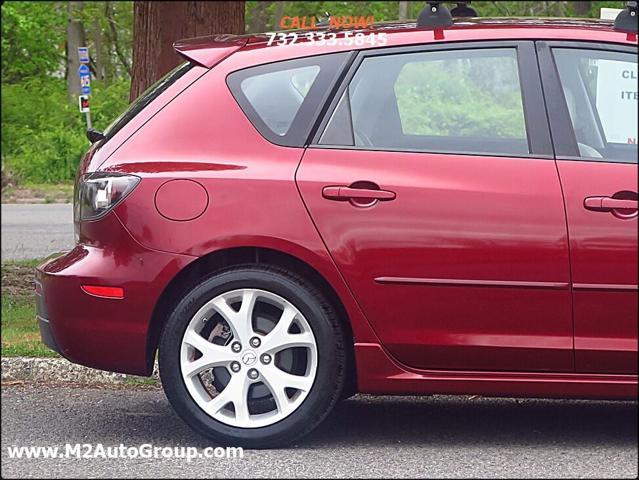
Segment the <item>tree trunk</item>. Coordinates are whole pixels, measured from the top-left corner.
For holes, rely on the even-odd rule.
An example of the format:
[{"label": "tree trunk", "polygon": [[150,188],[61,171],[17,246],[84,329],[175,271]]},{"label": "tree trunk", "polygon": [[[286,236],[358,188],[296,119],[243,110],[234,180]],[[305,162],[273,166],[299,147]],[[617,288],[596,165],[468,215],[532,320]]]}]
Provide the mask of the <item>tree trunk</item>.
[{"label": "tree trunk", "polygon": [[267,30],[268,18],[268,14],[267,10],[272,2],[264,1],[258,1],[255,7],[251,12],[251,19],[249,23],[248,30],[251,33],[262,33]]},{"label": "tree trunk", "polygon": [[93,27],[92,25],[93,33],[93,42],[94,52],[92,56],[92,59],[94,63],[95,73],[96,79],[100,80],[104,80],[105,75],[104,60],[104,56],[102,40],[102,30],[99,19],[96,17],[93,22]]},{"label": "tree trunk", "polygon": [[[286,3],[285,1],[275,1],[275,5],[272,30],[281,30],[280,22],[284,14]],[[323,13],[325,12],[320,12]]]},{"label": "tree trunk", "polygon": [[406,21],[408,18],[409,2],[407,1],[399,1],[398,4],[398,11],[399,11],[398,15],[398,19],[401,21]]},{"label": "tree trunk", "polygon": [[130,99],[132,101],[151,85],[180,63],[180,59],[173,49],[172,44],[179,39],[222,33],[241,34],[245,31],[244,8],[244,1],[221,1],[217,2],[195,1],[134,1],[133,63]]},{"label": "tree trunk", "polygon": [[66,76],[68,93],[71,101],[77,101],[77,97],[81,92],[81,88],[78,73],[79,66],[78,47],[85,46],[86,37],[82,23],[78,18],[78,13],[83,9],[83,2],[79,1],[69,1],[67,8],[68,16],[66,50]]},{"label": "tree trunk", "polygon": [[572,4],[574,5],[574,10],[576,15],[580,17],[584,17],[588,15],[590,11],[592,5],[592,1],[576,1]]}]

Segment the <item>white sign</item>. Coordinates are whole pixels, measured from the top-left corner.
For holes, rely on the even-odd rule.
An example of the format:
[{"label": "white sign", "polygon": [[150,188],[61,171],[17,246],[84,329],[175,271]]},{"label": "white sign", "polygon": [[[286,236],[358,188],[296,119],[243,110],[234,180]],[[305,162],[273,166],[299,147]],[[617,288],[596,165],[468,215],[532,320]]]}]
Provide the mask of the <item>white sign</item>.
[{"label": "white sign", "polygon": [[615,20],[618,15],[622,10],[623,9],[609,8],[601,8],[600,13],[600,19]]},{"label": "white sign", "polygon": [[638,123],[637,119],[639,94],[638,87],[637,63],[608,60],[597,60],[597,90],[596,105],[607,142],[625,144],[637,142],[637,133]]},{"label": "white sign", "polygon": [[87,95],[79,95],[78,100],[79,98],[79,107],[80,113],[87,113],[90,111],[89,102],[89,96]]}]

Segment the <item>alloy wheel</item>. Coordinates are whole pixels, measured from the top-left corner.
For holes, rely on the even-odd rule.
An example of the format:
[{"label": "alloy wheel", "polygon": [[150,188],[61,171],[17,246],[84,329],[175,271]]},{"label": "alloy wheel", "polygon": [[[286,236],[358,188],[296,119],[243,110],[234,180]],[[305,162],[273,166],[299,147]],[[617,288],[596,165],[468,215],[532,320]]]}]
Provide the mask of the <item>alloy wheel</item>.
[{"label": "alloy wheel", "polygon": [[292,303],[274,293],[257,289],[238,289],[218,295],[200,308],[190,321],[183,335],[180,353],[180,366],[182,378],[191,397],[206,414],[227,425],[243,428],[259,428],[278,422],[290,415],[301,405],[313,386],[317,371],[318,351],[315,337],[306,319]]}]

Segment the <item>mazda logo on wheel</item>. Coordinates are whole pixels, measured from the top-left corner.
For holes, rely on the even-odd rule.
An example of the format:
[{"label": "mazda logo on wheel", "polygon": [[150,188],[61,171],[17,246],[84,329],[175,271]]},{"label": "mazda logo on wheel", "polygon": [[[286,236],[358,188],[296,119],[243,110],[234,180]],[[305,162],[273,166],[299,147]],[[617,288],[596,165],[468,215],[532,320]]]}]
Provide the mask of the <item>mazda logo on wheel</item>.
[{"label": "mazda logo on wheel", "polygon": [[241,358],[243,363],[248,366],[252,365],[256,362],[257,356],[254,352],[250,351],[244,353]]}]

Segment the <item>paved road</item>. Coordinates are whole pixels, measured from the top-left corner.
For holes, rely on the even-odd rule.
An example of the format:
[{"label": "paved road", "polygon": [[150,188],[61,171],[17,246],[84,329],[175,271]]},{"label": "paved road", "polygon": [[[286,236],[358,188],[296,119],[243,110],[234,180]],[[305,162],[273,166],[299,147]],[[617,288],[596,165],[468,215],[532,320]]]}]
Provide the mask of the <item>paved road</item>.
[{"label": "paved road", "polygon": [[72,209],[72,204],[2,204],[1,209],[2,218],[1,222],[2,260],[15,260],[41,258],[52,253],[73,248],[74,242],[73,238]]},{"label": "paved road", "polygon": [[184,459],[93,459],[17,460],[8,458],[7,446],[49,446],[80,443],[135,446],[147,443],[157,446],[208,446],[206,440],[191,431],[171,410],[161,390],[76,388],[39,386],[2,386],[2,477],[184,477],[386,477],[637,477],[637,404],[633,402],[600,402],[498,399],[470,399],[466,397],[443,397],[405,398],[361,396],[341,403],[327,421],[308,437],[293,448],[278,450],[245,451],[243,459],[197,459],[189,463]]}]

